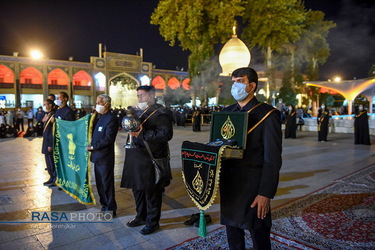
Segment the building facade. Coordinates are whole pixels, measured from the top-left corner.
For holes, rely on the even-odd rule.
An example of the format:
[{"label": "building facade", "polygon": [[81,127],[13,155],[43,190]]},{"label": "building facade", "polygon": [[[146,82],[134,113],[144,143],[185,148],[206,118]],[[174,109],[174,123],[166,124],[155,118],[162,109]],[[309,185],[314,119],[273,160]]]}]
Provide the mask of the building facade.
[{"label": "building facade", "polygon": [[155,69],[151,62],[143,62],[142,49],[140,55],[133,55],[109,52],[104,52],[102,57],[91,57],[89,63],[70,60],[33,59],[29,57],[7,56],[0,55],[0,108],[10,109],[18,107],[32,107],[36,108],[43,105],[43,101],[46,99],[48,94],[56,94],[62,91],[66,92],[70,97],[70,105],[75,104],[77,108],[88,108],[95,105],[96,97],[101,94],[105,93],[110,95],[113,100],[112,102],[114,107],[124,107],[137,104],[136,87],[143,85],[153,85],[157,90],[157,96],[162,95],[167,86],[173,89],[181,87],[188,89],[190,80],[187,72],[179,71]]}]

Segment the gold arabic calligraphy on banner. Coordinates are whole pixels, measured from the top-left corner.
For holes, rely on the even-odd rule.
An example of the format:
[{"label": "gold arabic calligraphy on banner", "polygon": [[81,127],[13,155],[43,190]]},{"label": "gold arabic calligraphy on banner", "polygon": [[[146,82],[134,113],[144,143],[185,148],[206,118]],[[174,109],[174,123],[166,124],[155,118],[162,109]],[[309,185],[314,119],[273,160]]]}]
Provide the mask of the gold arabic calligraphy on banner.
[{"label": "gold arabic calligraphy on banner", "polygon": [[235,127],[231,120],[229,116],[228,117],[226,121],[221,128],[221,134],[223,138],[228,140],[228,139],[232,138],[235,134]]}]

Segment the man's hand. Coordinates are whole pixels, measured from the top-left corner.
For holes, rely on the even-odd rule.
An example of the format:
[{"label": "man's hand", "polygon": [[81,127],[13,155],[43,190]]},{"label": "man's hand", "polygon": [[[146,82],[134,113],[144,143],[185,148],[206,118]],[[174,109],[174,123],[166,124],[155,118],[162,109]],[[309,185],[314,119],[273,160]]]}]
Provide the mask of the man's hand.
[{"label": "man's hand", "polygon": [[258,206],[257,211],[257,217],[261,219],[264,219],[269,211],[270,203],[270,198],[264,197],[266,196],[257,195],[254,201],[251,205],[251,208],[253,208],[256,206]]},{"label": "man's hand", "polygon": [[55,117],[53,116],[50,121],[52,122],[50,123],[54,123],[55,121]]},{"label": "man's hand", "polygon": [[92,145],[88,145],[87,148],[88,151],[92,151],[93,150],[93,146]]},{"label": "man's hand", "polygon": [[42,122],[46,122],[48,118],[48,115],[46,113],[42,120]]},{"label": "man's hand", "polygon": [[143,128],[141,123],[139,130],[136,132],[129,132],[129,134],[137,138],[140,133],[142,130]]},{"label": "man's hand", "polygon": [[48,152],[52,152],[52,147],[48,147]]}]

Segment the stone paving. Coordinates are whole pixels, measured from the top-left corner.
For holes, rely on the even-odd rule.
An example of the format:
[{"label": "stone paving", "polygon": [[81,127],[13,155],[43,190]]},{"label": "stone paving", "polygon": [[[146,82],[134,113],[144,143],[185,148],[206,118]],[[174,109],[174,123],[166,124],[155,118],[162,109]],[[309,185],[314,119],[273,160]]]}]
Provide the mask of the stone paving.
[{"label": "stone paving", "polygon": [[[59,227],[54,223],[41,224],[16,222],[30,220],[32,211],[77,211],[96,212],[101,209],[99,205],[83,205],[56,187],[51,188],[43,186],[43,182],[49,178],[45,170],[44,156],[40,153],[41,149],[42,138],[27,138],[5,139],[0,140],[0,222],[8,221],[0,224],[0,249],[136,249],[164,249],[198,236],[198,229],[191,226],[186,226],[182,223],[189,218],[191,214],[199,212],[187,195],[181,176],[181,166],[180,151],[181,143],[185,140],[207,143],[209,139],[209,127],[203,127],[203,131],[197,133],[193,132],[191,126],[174,128],[174,137],[170,143],[173,178],[171,185],[167,187],[163,198],[162,215],[160,223],[161,229],[152,234],[145,236],[139,233],[142,227],[130,228],[125,224],[135,216],[135,205],[131,190],[120,188],[124,157],[123,146],[127,133],[120,131],[116,141],[115,177],[116,181],[116,198],[118,206],[118,214],[113,223],[83,223],[71,224]],[[281,171],[279,188],[276,196],[272,203],[273,208],[327,186],[337,179],[369,165],[375,165],[375,137],[372,135],[372,146],[354,145],[353,134],[341,134],[329,133],[327,142],[317,142],[317,132],[297,131],[297,139],[283,139],[283,165]],[[219,196],[206,213],[211,215],[213,221],[208,226],[208,232],[221,227],[219,213]],[[95,197],[98,202],[99,197],[96,191],[95,180],[93,180],[93,188]]]}]

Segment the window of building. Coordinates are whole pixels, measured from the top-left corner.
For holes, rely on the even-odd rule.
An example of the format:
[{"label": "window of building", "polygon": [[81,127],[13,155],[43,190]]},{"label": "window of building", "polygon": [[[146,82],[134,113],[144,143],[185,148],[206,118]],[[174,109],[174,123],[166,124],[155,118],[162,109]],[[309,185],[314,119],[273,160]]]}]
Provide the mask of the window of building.
[{"label": "window of building", "polygon": [[32,84],[32,78],[25,78],[25,83],[28,84]]},{"label": "window of building", "polygon": [[55,80],[51,80],[51,85],[58,85],[58,83],[57,79],[53,79]]}]

